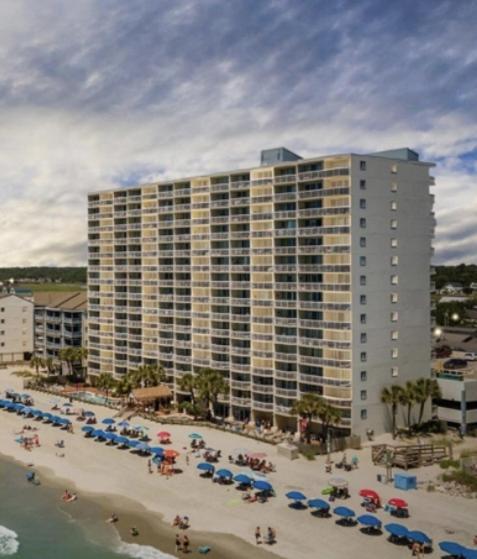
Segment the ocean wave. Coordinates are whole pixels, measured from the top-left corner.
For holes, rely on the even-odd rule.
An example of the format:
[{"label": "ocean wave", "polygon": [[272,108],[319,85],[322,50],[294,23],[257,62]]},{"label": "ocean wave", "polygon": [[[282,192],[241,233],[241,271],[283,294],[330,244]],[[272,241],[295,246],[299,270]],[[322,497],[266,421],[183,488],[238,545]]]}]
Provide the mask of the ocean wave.
[{"label": "ocean wave", "polygon": [[176,557],[169,554],[163,552],[158,549],[151,546],[143,545],[132,543],[121,542],[115,550],[117,552],[121,554],[126,555],[134,559],[176,559]]},{"label": "ocean wave", "polygon": [[14,555],[18,550],[19,546],[18,537],[17,533],[3,526],[0,526],[0,556],[5,556]]}]

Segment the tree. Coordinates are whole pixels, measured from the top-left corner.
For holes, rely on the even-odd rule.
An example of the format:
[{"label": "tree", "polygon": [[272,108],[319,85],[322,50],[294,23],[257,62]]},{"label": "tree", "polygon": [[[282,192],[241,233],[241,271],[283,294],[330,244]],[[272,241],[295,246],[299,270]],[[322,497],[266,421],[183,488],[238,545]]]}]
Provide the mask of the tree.
[{"label": "tree", "polygon": [[68,374],[73,375],[73,363],[76,357],[75,354],[75,348],[71,347],[67,347],[59,350],[58,357],[61,362],[65,362],[67,366]]},{"label": "tree", "polygon": [[49,375],[51,375],[54,370],[54,362],[52,358],[53,357],[47,357],[45,361],[45,367],[47,368],[48,374]]},{"label": "tree", "polygon": [[411,419],[412,409],[416,402],[416,386],[414,382],[408,381],[405,386],[402,390],[400,396],[400,404],[406,408],[406,423],[408,428],[412,427],[411,426]]},{"label": "tree", "polygon": [[425,378],[421,378],[416,381],[416,402],[419,406],[418,426],[422,425],[422,420],[424,415],[425,405],[430,398],[431,400],[440,398],[441,394],[440,387],[435,379]]},{"label": "tree", "polygon": [[44,362],[43,358],[36,354],[34,354],[31,359],[30,361],[30,365],[35,368],[36,374],[38,378],[39,375],[39,371],[40,367],[44,367]]},{"label": "tree", "polygon": [[203,404],[204,408],[214,415],[215,413],[219,395],[227,395],[229,391],[229,387],[228,384],[221,373],[212,369],[207,368],[199,371],[194,380],[194,387],[196,391],[197,397],[196,399]]},{"label": "tree", "polygon": [[178,384],[181,391],[189,393],[192,404],[196,405],[196,401],[194,389],[195,389],[195,379],[194,375],[190,373],[187,373],[179,378]]},{"label": "tree", "polygon": [[106,397],[108,397],[111,390],[115,388],[117,383],[115,379],[113,378],[111,374],[107,373],[102,373],[96,378],[95,383],[96,387],[106,392]]},{"label": "tree", "polygon": [[157,386],[166,380],[166,375],[163,368],[158,364],[153,365],[143,365],[128,374],[132,385],[136,388],[139,387],[146,387]]},{"label": "tree", "polygon": [[306,429],[304,434],[308,443],[311,439],[310,422],[317,418],[321,424],[323,437],[326,441],[331,427],[332,426],[339,423],[341,416],[340,412],[326,401],[323,397],[315,394],[305,394],[292,405],[292,413],[308,420]]},{"label": "tree", "polygon": [[392,426],[392,434],[394,440],[396,436],[396,418],[398,407],[400,403],[402,395],[402,388],[397,385],[391,385],[390,387],[386,387],[382,389],[381,396],[381,401],[386,404],[390,406],[391,410]]},{"label": "tree", "polygon": [[131,379],[129,375],[125,375],[125,376],[118,380],[116,383],[114,390],[116,394],[123,396],[128,396],[131,392],[133,389],[133,384]]}]

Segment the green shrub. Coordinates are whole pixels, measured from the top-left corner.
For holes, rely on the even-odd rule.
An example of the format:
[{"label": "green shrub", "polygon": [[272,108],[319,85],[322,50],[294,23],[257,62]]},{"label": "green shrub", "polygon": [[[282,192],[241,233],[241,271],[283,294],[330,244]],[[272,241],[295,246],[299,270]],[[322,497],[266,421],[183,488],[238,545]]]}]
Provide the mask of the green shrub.
[{"label": "green shrub", "polygon": [[444,459],[439,463],[440,469],[456,468],[456,469],[460,467],[460,463],[458,460],[448,459]]},{"label": "green shrub", "polygon": [[447,482],[454,482],[460,485],[466,487],[470,491],[477,492],[477,477],[472,474],[467,472],[463,470],[457,470],[447,473],[443,474],[442,479]]},{"label": "green shrub", "polygon": [[316,459],[316,455],[314,451],[310,449],[305,449],[307,450],[303,450],[301,453],[306,459],[311,461]]}]

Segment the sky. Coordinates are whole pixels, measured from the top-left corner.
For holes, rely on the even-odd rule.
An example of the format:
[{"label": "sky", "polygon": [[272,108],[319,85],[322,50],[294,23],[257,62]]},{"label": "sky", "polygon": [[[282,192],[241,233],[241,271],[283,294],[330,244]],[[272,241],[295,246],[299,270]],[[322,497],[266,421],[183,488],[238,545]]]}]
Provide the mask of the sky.
[{"label": "sky", "polygon": [[0,266],[53,265],[86,265],[86,192],[258,164],[260,149],[283,145],[305,157],[346,152],[364,153],[406,145],[420,152],[422,160],[434,161],[437,228],[435,243],[435,264],[477,263],[477,2],[472,0],[349,0],[74,0],[1,0],[0,15]]}]

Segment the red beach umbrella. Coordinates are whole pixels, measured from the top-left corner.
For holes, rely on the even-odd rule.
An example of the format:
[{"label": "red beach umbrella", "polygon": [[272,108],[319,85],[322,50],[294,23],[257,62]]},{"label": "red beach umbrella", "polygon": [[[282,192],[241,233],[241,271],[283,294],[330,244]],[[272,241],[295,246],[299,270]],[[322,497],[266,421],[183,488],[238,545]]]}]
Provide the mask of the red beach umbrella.
[{"label": "red beach umbrella", "polygon": [[408,508],[408,503],[404,500],[400,498],[393,498],[388,501],[389,506],[390,505],[399,508]]},{"label": "red beach umbrella", "polygon": [[160,438],[170,438],[171,436],[171,434],[170,433],[165,431],[160,431],[162,432],[158,432],[157,435]]},{"label": "red beach umbrella", "polygon": [[173,449],[166,449],[164,452],[165,459],[166,458],[176,458],[178,455],[179,457],[179,452]]}]

